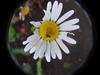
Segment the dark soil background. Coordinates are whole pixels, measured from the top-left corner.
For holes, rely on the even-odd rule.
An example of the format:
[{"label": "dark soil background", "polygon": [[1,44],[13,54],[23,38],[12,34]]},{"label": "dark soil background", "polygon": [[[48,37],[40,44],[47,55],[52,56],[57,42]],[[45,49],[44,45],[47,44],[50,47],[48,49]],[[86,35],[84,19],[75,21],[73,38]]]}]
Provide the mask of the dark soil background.
[{"label": "dark soil background", "polygon": [[[92,33],[91,32],[91,26],[86,17],[84,18],[81,16],[85,14],[79,11],[78,10],[78,9],[82,10],[79,7],[75,6],[75,10],[77,10],[74,16],[69,19],[77,17],[83,21],[78,24],[81,25],[81,29],[75,32],[76,36],[72,38],[75,38],[77,40],[78,44],[74,46],[69,44],[67,44],[68,47],[72,54],[68,55],[62,52],[63,54],[63,58],[60,62],[57,58],[56,60],[52,60],[51,63],[47,63],[44,58],[43,63],[43,74],[46,75],[69,75],[69,71],[70,72],[77,69],[79,67],[84,63],[86,59],[91,47],[93,42],[91,40],[93,39],[89,37],[92,36]],[[1,69],[0,73],[3,73],[1,75],[5,75],[3,74],[7,73],[11,75],[19,74],[24,75],[24,73],[17,68],[17,67],[12,60],[8,52],[6,44],[6,40],[5,40],[7,36],[6,35],[7,30],[9,25],[9,17],[10,19],[12,15],[15,10],[16,7],[20,4],[24,2],[25,1],[15,0],[16,1],[12,1],[8,3],[7,3],[6,7],[3,8],[2,13],[4,9],[5,10],[8,10],[3,12],[6,12],[4,17],[3,31],[4,38],[5,38],[2,45],[1,46],[2,50],[3,53],[0,54],[1,60],[0,65]],[[96,72],[94,70],[98,67],[95,67],[97,63],[96,60],[97,62],[96,58],[93,58],[93,56],[95,52],[97,47],[96,42],[97,44],[96,39],[97,37],[92,38],[94,39],[93,49],[89,56],[87,61],[82,68],[75,73],[75,75],[81,75],[91,74],[96,74]],[[94,33],[96,31],[95,28],[97,27],[96,22],[97,22],[96,17],[97,19],[95,12],[94,12],[96,9],[96,0],[87,1],[83,0],[78,0],[88,12],[90,15],[92,19],[93,29],[94,32],[93,33],[96,35],[93,35],[94,36],[98,35],[97,34],[98,33]],[[32,56],[28,57],[16,56],[14,57],[17,57],[17,61],[21,63],[19,63],[20,65],[24,62],[27,62],[31,64],[33,67],[32,71],[33,71],[32,75],[33,74],[37,71],[35,71],[35,67],[36,61],[31,60],[33,59],[28,59]],[[63,67],[64,62],[68,62],[72,64],[71,68],[67,69]],[[70,5],[70,3],[68,4],[67,5],[64,1],[66,9],[65,12],[63,9],[63,13],[64,13],[70,9],[70,8],[74,9],[73,8],[74,3],[73,5],[72,3],[72,8]],[[41,14],[43,14],[42,11],[40,15],[36,15],[35,11],[32,15],[38,16],[40,16],[34,19],[36,20],[42,17]],[[18,40],[17,43],[18,43],[17,47],[23,47],[19,43],[20,40]],[[36,10],[38,9],[34,10],[37,11],[39,12],[41,10],[41,5],[38,5],[38,8],[40,8],[40,10]],[[46,1],[43,5],[43,9],[46,5],[47,0]],[[26,20],[31,20],[32,18],[28,19]],[[37,7],[37,6],[37,2],[35,6]],[[24,40],[26,37],[25,35]],[[84,40],[82,39],[87,38]],[[60,0],[60,1],[64,2],[61,0]],[[28,33],[31,34],[31,32]],[[83,34],[82,35],[82,36],[79,35]],[[34,9],[35,9],[35,7],[33,8]],[[78,11],[78,15],[77,13]],[[20,23],[22,23],[21,21]],[[88,25],[89,27],[87,27]],[[17,28],[16,26],[15,28]]]}]

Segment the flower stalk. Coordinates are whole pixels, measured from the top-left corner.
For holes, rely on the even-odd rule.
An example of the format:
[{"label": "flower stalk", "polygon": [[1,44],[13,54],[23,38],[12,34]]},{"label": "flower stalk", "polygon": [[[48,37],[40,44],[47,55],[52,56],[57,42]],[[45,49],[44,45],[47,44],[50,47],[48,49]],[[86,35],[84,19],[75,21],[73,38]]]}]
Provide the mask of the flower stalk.
[{"label": "flower stalk", "polygon": [[35,75],[42,75],[42,59],[39,59],[37,62],[37,66],[36,64],[37,68],[37,74]]}]

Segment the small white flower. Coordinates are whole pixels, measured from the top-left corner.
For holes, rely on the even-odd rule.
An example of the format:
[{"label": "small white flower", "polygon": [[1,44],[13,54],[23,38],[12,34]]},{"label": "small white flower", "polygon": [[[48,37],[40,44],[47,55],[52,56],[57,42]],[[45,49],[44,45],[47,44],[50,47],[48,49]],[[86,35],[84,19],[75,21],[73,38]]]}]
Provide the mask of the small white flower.
[{"label": "small white flower", "polygon": [[25,20],[25,16],[29,14],[30,10],[29,6],[23,6],[25,7],[20,7],[19,18],[19,19],[24,21]]},{"label": "small white flower", "polygon": [[[41,19],[44,21],[36,21],[38,22],[33,21],[29,22],[36,27],[36,29],[33,35],[29,36],[26,41],[23,42],[24,46],[25,44],[26,46],[24,49],[25,52],[28,52],[28,50],[30,54],[34,53],[33,59],[34,57],[34,59],[41,58],[45,57],[48,63],[49,62],[51,61],[51,56],[54,59],[56,59],[57,56],[60,60],[62,59],[62,55],[61,51],[62,49],[66,54],[69,54],[70,52],[66,45],[64,44],[62,40],[63,40],[71,44],[76,44],[76,41],[73,39],[69,37],[68,36],[67,34],[69,33],[73,35],[75,34],[70,32],[71,31],[73,31],[79,29],[79,25],[75,24],[79,22],[79,19],[77,18],[71,20],[65,21],[67,19],[74,14],[74,10],[71,10],[63,15],[63,16],[59,18],[60,15],[63,7],[63,4],[62,3],[58,3],[58,1],[54,1],[53,6],[52,3],[49,1],[47,5],[47,6],[46,10],[43,10],[45,14],[43,18]],[[60,49],[61,48],[61,50]]]}]

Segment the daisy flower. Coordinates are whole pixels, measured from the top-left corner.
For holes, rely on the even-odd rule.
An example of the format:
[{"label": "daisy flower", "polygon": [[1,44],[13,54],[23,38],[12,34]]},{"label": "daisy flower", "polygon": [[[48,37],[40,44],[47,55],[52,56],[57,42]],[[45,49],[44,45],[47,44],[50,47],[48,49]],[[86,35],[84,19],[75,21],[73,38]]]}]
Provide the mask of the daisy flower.
[{"label": "daisy flower", "polygon": [[29,14],[30,10],[31,9],[27,6],[23,6],[25,7],[20,7],[21,10],[19,14],[19,18],[22,20],[25,20],[25,16]]},{"label": "daisy flower", "polygon": [[71,53],[70,52],[68,48],[63,42],[63,40],[71,44],[76,44],[76,41],[73,39],[69,37],[68,38],[68,33],[75,35],[69,31],[73,31],[79,29],[79,25],[75,24],[79,22],[79,19],[77,18],[66,21],[66,19],[67,19],[74,14],[74,10],[71,10],[66,13],[61,17],[59,19],[59,17],[61,13],[63,8],[63,4],[62,3],[58,3],[58,1],[54,1],[53,6],[52,3],[49,1],[47,4],[47,8],[43,10],[45,14],[43,18],[42,17],[42,21],[30,21],[30,25],[31,24],[36,27],[36,28],[33,35],[29,36],[26,41],[23,41],[23,45],[27,45],[26,46],[24,49],[25,52],[29,52],[30,54],[34,53],[33,58],[36,59],[40,58],[40,59],[44,57],[46,58],[47,62],[50,62],[52,57],[52,59],[56,59],[58,56],[59,61],[60,60],[62,59],[62,55],[61,50],[65,52],[67,54]]}]

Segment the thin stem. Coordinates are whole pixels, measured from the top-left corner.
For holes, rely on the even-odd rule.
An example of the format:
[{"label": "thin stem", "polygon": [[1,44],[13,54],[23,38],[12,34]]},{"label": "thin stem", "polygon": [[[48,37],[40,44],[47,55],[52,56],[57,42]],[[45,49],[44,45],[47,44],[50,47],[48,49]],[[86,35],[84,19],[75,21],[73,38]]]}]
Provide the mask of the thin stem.
[{"label": "thin stem", "polygon": [[42,75],[42,59],[39,59],[37,62],[37,75]]}]

